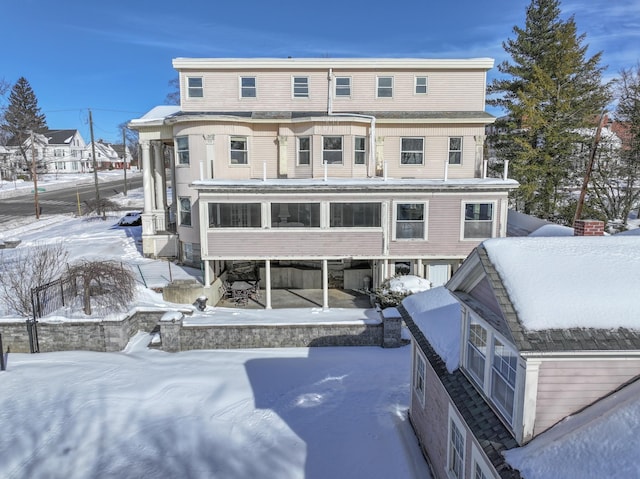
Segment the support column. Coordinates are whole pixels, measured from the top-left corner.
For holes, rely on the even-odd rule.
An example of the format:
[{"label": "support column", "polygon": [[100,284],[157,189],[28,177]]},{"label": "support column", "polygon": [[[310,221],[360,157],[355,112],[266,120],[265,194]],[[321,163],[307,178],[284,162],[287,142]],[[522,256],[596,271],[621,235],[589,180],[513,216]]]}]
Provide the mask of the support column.
[{"label": "support column", "polygon": [[282,178],[286,178],[288,175],[288,169],[287,154],[288,150],[287,145],[288,141],[288,137],[280,135],[277,137],[278,139],[279,148],[278,153],[278,177]]},{"label": "support column", "polygon": [[483,178],[482,172],[484,168],[483,164],[484,154],[485,135],[478,135],[474,137],[475,141],[475,165],[476,177]]},{"label": "support column", "polygon": [[204,260],[204,285],[205,287],[210,285],[211,284],[210,265],[210,260]]},{"label": "support column", "polygon": [[265,260],[265,309],[272,309],[271,300],[271,274],[270,267],[271,263],[270,260]]},{"label": "support column", "polygon": [[417,262],[416,266],[417,272],[415,272],[413,273],[422,278],[425,278],[425,272],[423,263],[422,259],[418,259]]},{"label": "support column", "polygon": [[153,207],[152,174],[150,154],[150,146],[149,141],[141,141],[142,157],[143,181],[144,207],[143,213],[151,215]]},{"label": "support column", "polygon": [[209,135],[205,135],[204,140],[205,138],[205,179],[211,179],[215,178],[215,137],[214,133]]},{"label": "support column", "polygon": [[328,262],[325,258],[322,261],[322,272],[323,294],[323,309],[329,309],[328,300]]},{"label": "support column", "polygon": [[384,152],[384,137],[379,135],[376,139],[376,150],[375,154],[376,164],[376,176],[383,176]]},{"label": "support column", "polygon": [[153,142],[154,169],[155,187],[156,209],[156,229],[159,231],[166,231],[166,190],[164,161],[162,149],[162,144],[157,141]]},{"label": "support column", "polygon": [[169,155],[171,182],[171,201],[169,204],[169,224],[174,226],[170,229],[175,232],[175,226],[177,215],[177,199],[176,195],[177,189],[176,170],[175,157],[175,152],[174,147],[170,147],[168,151]]}]

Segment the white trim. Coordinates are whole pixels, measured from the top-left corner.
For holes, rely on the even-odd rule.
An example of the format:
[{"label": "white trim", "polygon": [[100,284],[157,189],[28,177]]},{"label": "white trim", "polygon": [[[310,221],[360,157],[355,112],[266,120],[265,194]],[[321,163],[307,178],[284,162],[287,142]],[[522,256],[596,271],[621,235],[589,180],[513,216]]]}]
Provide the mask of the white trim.
[{"label": "white trim", "polygon": [[[413,92],[414,96],[427,96],[429,93],[429,80],[428,75],[414,75],[414,88]],[[424,78],[425,80],[425,90],[427,90],[423,93],[419,93],[416,91],[418,87],[418,83],[417,82],[419,78]]]},{"label": "white trim", "polygon": [[[417,344],[413,340],[413,350],[414,352],[412,360],[412,365],[411,388],[413,395],[417,396],[422,408],[425,408],[426,389],[427,361]],[[422,385],[422,391],[420,392],[417,387],[416,380],[418,373],[417,367],[419,363],[420,360],[423,366]]]},{"label": "white trim", "polygon": [[[466,242],[470,241],[475,242],[482,241],[482,240],[496,237],[497,223],[497,210],[498,212],[497,204],[498,202],[496,198],[490,199],[474,198],[472,199],[469,198],[461,200],[460,211],[460,241]],[[464,234],[465,220],[466,216],[465,211],[466,204],[492,204],[493,206],[491,225],[491,236],[486,238],[465,238]]]},{"label": "white trim", "polygon": [[[353,87],[353,79],[351,75],[335,75],[334,80],[333,99],[349,99],[352,97]],[[345,79],[345,78],[349,80],[349,95],[337,95],[338,85],[338,79]],[[344,86],[341,87],[344,88]]]},{"label": "white trim", "polygon": [[[409,197],[401,201],[397,200],[393,200],[391,203],[392,207],[392,215],[391,240],[400,242],[411,241],[428,241],[429,204],[429,200],[419,199],[411,200]],[[397,218],[397,204],[418,204],[423,205],[423,220],[424,224],[423,229],[423,234],[422,238],[397,238],[396,234]]]},{"label": "white trim", "polygon": [[[297,75],[292,73],[291,78],[291,98],[295,100],[302,99],[306,99],[310,98],[310,87],[309,76],[302,74]],[[296,96],[295,91],[295,78],[302,78],[306,79],[306,95]]]},{"label": "white trim", "polygon": [[496,477],[493,467],[489,467],[489,463],[484,454],[480,450],[475,443],[472,443],[471,456],[471,463],[470,478],[475,479],[475,465],[477,464],[480,468],[480,469],[487,479],[495,479]]},{"label": "white trim", "polygon": [[[389,99],[393,99],[395,95],[395,79],[393,75],[377,75],[375,85],[375,100],[381,99],[382,100]],[[380,84],[380,78],[391,78],[391,96],[379,96]],[[390,88],[385,86],[384,89]]]},{"label": "white trim", "polygon": [[[238,75],[238,98],[243,101],[252,100],[257,100],[257,91],[258,87],[257,82],[257,75]],[[253,88],[255,95],[253,96],[243,96],[243,89],[242,80],[246,78],[253,78],[254,82]]]},{"label": "white trim", "polygon": [[433,69],[478,69],[487,70],[494,67],[495,60],[491,58],[445,59],[369,58],[287,58],[189,58],[182,57],[173,59],[172,66],[177,70],[228,69],[236,70],[243,68],[253,69],[268,68],[278,68],[285,69],[298,68],[326,70],[332,67],[350,68],[367,70],[377,68],[390,68],[398,70]]},{"label": "white trim", "polygon": [[[203,76],[201,75],[192,75],[194,76],[189,75],[185,76],[186,96],[185,94],[186,99],[191,100],[200,100],[204,99],[204,94],[205,84]],[[200,88],[202,92],[202,96],[190,96],[190,88],[199,88],[197,87],[190,87],[189,82],[190,79],[201,79],[201,84]]]},{"label": "white trim", "polygon": [[[450,402],[448,405],[447,434],[446,462],[445,469],[447,476],[453,479],[465,478],[465,467],[466,463],[465,452],[466,454],[467,429],[464,425],[463,421],[453,407]],[[451,440],[451,422],[453,422],[462,436],[463,443],[462,446],[462,467],[461,474],[459,477],[453,474],[450,468]]]}]

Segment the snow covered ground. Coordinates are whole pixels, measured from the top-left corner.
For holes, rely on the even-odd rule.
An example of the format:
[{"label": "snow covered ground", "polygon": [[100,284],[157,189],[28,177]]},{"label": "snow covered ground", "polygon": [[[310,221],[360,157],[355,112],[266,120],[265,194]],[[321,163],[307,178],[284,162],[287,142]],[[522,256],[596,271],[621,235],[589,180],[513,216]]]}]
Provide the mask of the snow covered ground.
[{"label": "snow covered ground", "polygon": [[[9,355],[7,371],[0,372],[0,425],[0,477],[9,479],[118,477],[123,479],[148,477],[171,478],[429,478],[429,471],[407,419],[410,376],[410,348],[386,349],[371,347],[266,349],[169,353],[147,349],[149,334],[138,333],[121,353],[67,352]],[[197,276],[200,272],[141,257],[139,227],[118,228],[116,215],[106,221],[60,216],[44,216],[40,221],[29,221],[0,232],[0,240],[12,238],[22,241],[15,250],[3,249],[3,255],[48,242],[64,242],[72,260],[89,257],[121,260],[139,269],[137,306],[168,306],[159,295],[144,286],[163,286],[173,279]],[[126,198],[120,198],[123,209],[135,207],[141,193],[133,192]],[[317,321],[318,309],[291,310],[293,314]],[[212,317],[224,318],[225,309],[208,307]],[[323,320],[335,315],[339,321],[340,311],[328,311]],[[10,320],[0,304],[0,317]],[[366,309],[351,313],[366,317]]]}]

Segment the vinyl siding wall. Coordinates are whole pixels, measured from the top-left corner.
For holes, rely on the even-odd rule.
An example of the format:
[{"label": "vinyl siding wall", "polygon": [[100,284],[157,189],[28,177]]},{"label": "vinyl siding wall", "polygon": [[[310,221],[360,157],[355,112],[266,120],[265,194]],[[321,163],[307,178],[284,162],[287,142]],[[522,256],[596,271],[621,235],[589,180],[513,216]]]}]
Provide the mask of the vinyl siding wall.
[{"label": "vinyl siding wall", "polygon": [[[280,111],[327,111],[328,96],[328,70],[291,69],[287,70],[192,71],[180,73],[181,95],[181,109],[186,112]],[[372,111],[484,111],[486,77],[484,70],[459,70],[415,71],[377,70],[373,68],[369,70],[333,70],[334,76],[351,76],[351,97],[334,98],[333,112]],[[292,98],[292,76],[308,76],[309,98]],[[393,76],[393,98],[377,98],[377,76]],[[257,96],[253,98],[240,98],[240,78],[244,76],[255,76]],[[202,77],[204,97],[200,98],[187,98],[187,77]],[[426,76],[428,80],[428,93],[416,95],[414,91],[415,76]]]},{"label": "vinyl siding wall", "polygon": [[599,358],[590,360],[560,361],[545,361],[540,365],[537,396],[534,435],[541,433],[562,419],[578,411],[584,407],[605,396],[639,374],[640,370],[640,359],[607,359]]},{"label": "vinyl siding wall", "polygon": [[[186,183],[200,178],[200,161],[205,162],[207,177],[242,180],[263,177],[265,163],[267,178],[277,178],[281,173],[280,150],[286,148],[286,177],[291,178],[320,178],[324,177],[323,152],[323,136],[341,136],[343,140],[343,164],[327,164],[327,176],[334,178],[367,178],[370,146],[369,142],[370,126],[368,122],[337,120],[324,123],[302,123],[298,124],[223,122],[193,122],[174,126],[174,137],[189,136],[190,165],[177,165],[178,170],[177,177],[179,183]],[[378,163],[386,163],[388,177],[405,178],[443,179],[447,168],[449,179],[477,178],[481,166],[480,158],[476,158],[476,136],[482,136],[484,128],[471,125],[394,125],[386,124],[376,129],[376,137],[382,144],[382,156]],[[405,137],[424,137],[424,159],[422,165],[403,165],[400,160],[401,150],[401,140]],[[247,137],[248,146],[248,165],[230,165],[230,138],[235,136]],[[297,165],[297,138],[301,136],[311,136],[311,165]],[[445,166],[448,161],[449,137],[463,137],[462,164]],[[354,144],[356,135],[366,137],[366,156],[365,165],[354,165]],[[209,135],[214,135],[213,177],[207,156],[205,138]],[[279,138],[286,138],[286,145],[280,142]]]},{"label": "vinyl siding wall", "polygon": [[[317,228],[255,229],[233,228],[206,229],[207,246],[203,248],[203,259],[286,257],[324,258],[329,257],[343,257],[410,259],[423,258],[428,259],[465,258],[480,241],[460,241],[462,225],[462,202],[471,198],[464,194],[417,192],[409,196],[385,193],[350,194],[344,190],[330,194],[306,194],[302,191],[287,194],[223,195],[218,196],[204,191],[200,197],[201,204],[220,202],[321,202],[327,210],[329,202],[382,202],[381,217],[383,228]],[[396,202],[427,202],[428,240],[394,240],[391,233],[393,229],[393,209]],[[494,193],[473,197],[473,201],[484,202],[498,199],[507,195]],[[495,216],[495,231],[498,231],[502,202],[497,201]],[[204,216],[208,214],[205,205]],[[388,252],[383,248],[388,244]]]}]

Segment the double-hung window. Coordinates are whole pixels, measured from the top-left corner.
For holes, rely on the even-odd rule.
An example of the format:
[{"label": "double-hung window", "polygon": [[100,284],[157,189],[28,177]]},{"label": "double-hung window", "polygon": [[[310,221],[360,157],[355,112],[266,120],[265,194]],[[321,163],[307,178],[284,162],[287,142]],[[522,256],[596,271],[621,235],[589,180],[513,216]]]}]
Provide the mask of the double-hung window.
[{"label": "double-hung window", "polygon": [[428,80],[426,76],[416,76],[415,79],[415,90],[414,90],[416,95],[423,95],[428,93]]},{"label": "double-hung window", "polygon": [[203,98],[203,81],[202,77],[187,77],[187,90],[189,98]]},{"label": "double-hung window", "polygon": [[189,197],[179,197],[179,204],[180,212],[179,210],[180,224],[182,226],[192,226],[191,211],[191,201]]},{"label": "double-hung window", "polygon": [[393,76],[381,76],[377,78],[377,91],[376,96],[379,98],[389,98],[393,97]]},{"label": "double-hung window", "polygon": [[297,147],[298,161],[298,165],[310,165],[311,153],[311,137],[307,136],[297,137]]},{"label": "double-hung window", "polygon": [[401,165],[419,165],[423,164],[424,156],[424,138],[401,138]]},{"label": "double-hung window", "polygon": [[449,414],[449,423],[447,469],[451,477],[458,479],[462,479],[464,475],[465,447],[465,439],[463,434],[465,430],[460,421],[450,407]]},{"label": "double-hung window", "polygon": [[466,366],[468,370],[481,387],[484,385],[485,366],[487,351],[487,330],[478,323],[470,322],[467,344]]},{"label": "double-hung window", "polygon": [[324,136],[323,139],[323,163],[334,164],[343,164],[343,136]]},{"label": "double-hung window", "polygon": [[422,355],[415,348],[414,357],[414,367],[413,384],[413,388],[421,404],[424,406],[425,400],[425,396],[426,362]]},{"label": "double-hung window", "polygon": [[460,165],[462,161],[462,137],[449,137],[448,163],[451,165]]},{"label": "double-hung window", "polygon": [[292,82],[293,80],[293,98],[305,98],[309,97],[309,84],[308,77],[304,76],[294,76]]},{"label": "double-hung window", "polygon": [[246,137],[230,137],[230,163],[233,165],[244,165],[248,164],[248,142]]},{"label": "double-hung window", "polygon": [[513,351],[501,342],[498,338],[494,338],[491,386],[491,396],[495,403],[504,414],[507,420],[511,423],[513,416],[514,408],[517,362],[517,357]]},{"label": "double-hung window", "polygon": [[366,158],[366,137],[362,136],[354,136],[354,164],[359,165],[364,165]]},{"label": "double-hung window", "polygon": [[252,76],[246,77],[240,77],[241,95],[242,98],[255,98],[257,93],[256,86],[256,78]]},{"label": "double-hung window", "polygon": [[494,213],[494,207],[493,203],[464,203],[464,226],[463,239],[476,239],[491,238],[493,235]]},{"label": "double-hung window", "polygon": [[189,141],[188,136],[181,136],[176,138],[176,151],[178,159],[178,165],[187,165],[190,163],[189,152]]},{"label": "double-hung window", "polygon": [[398,203],[396,206],[395,239],[424,239],[426,226],[426,207],[425,203]]},{"label": "double-hung window", "polygon": [[351,77],[335,77],[335,97],[350,97],[351,93]]}]

